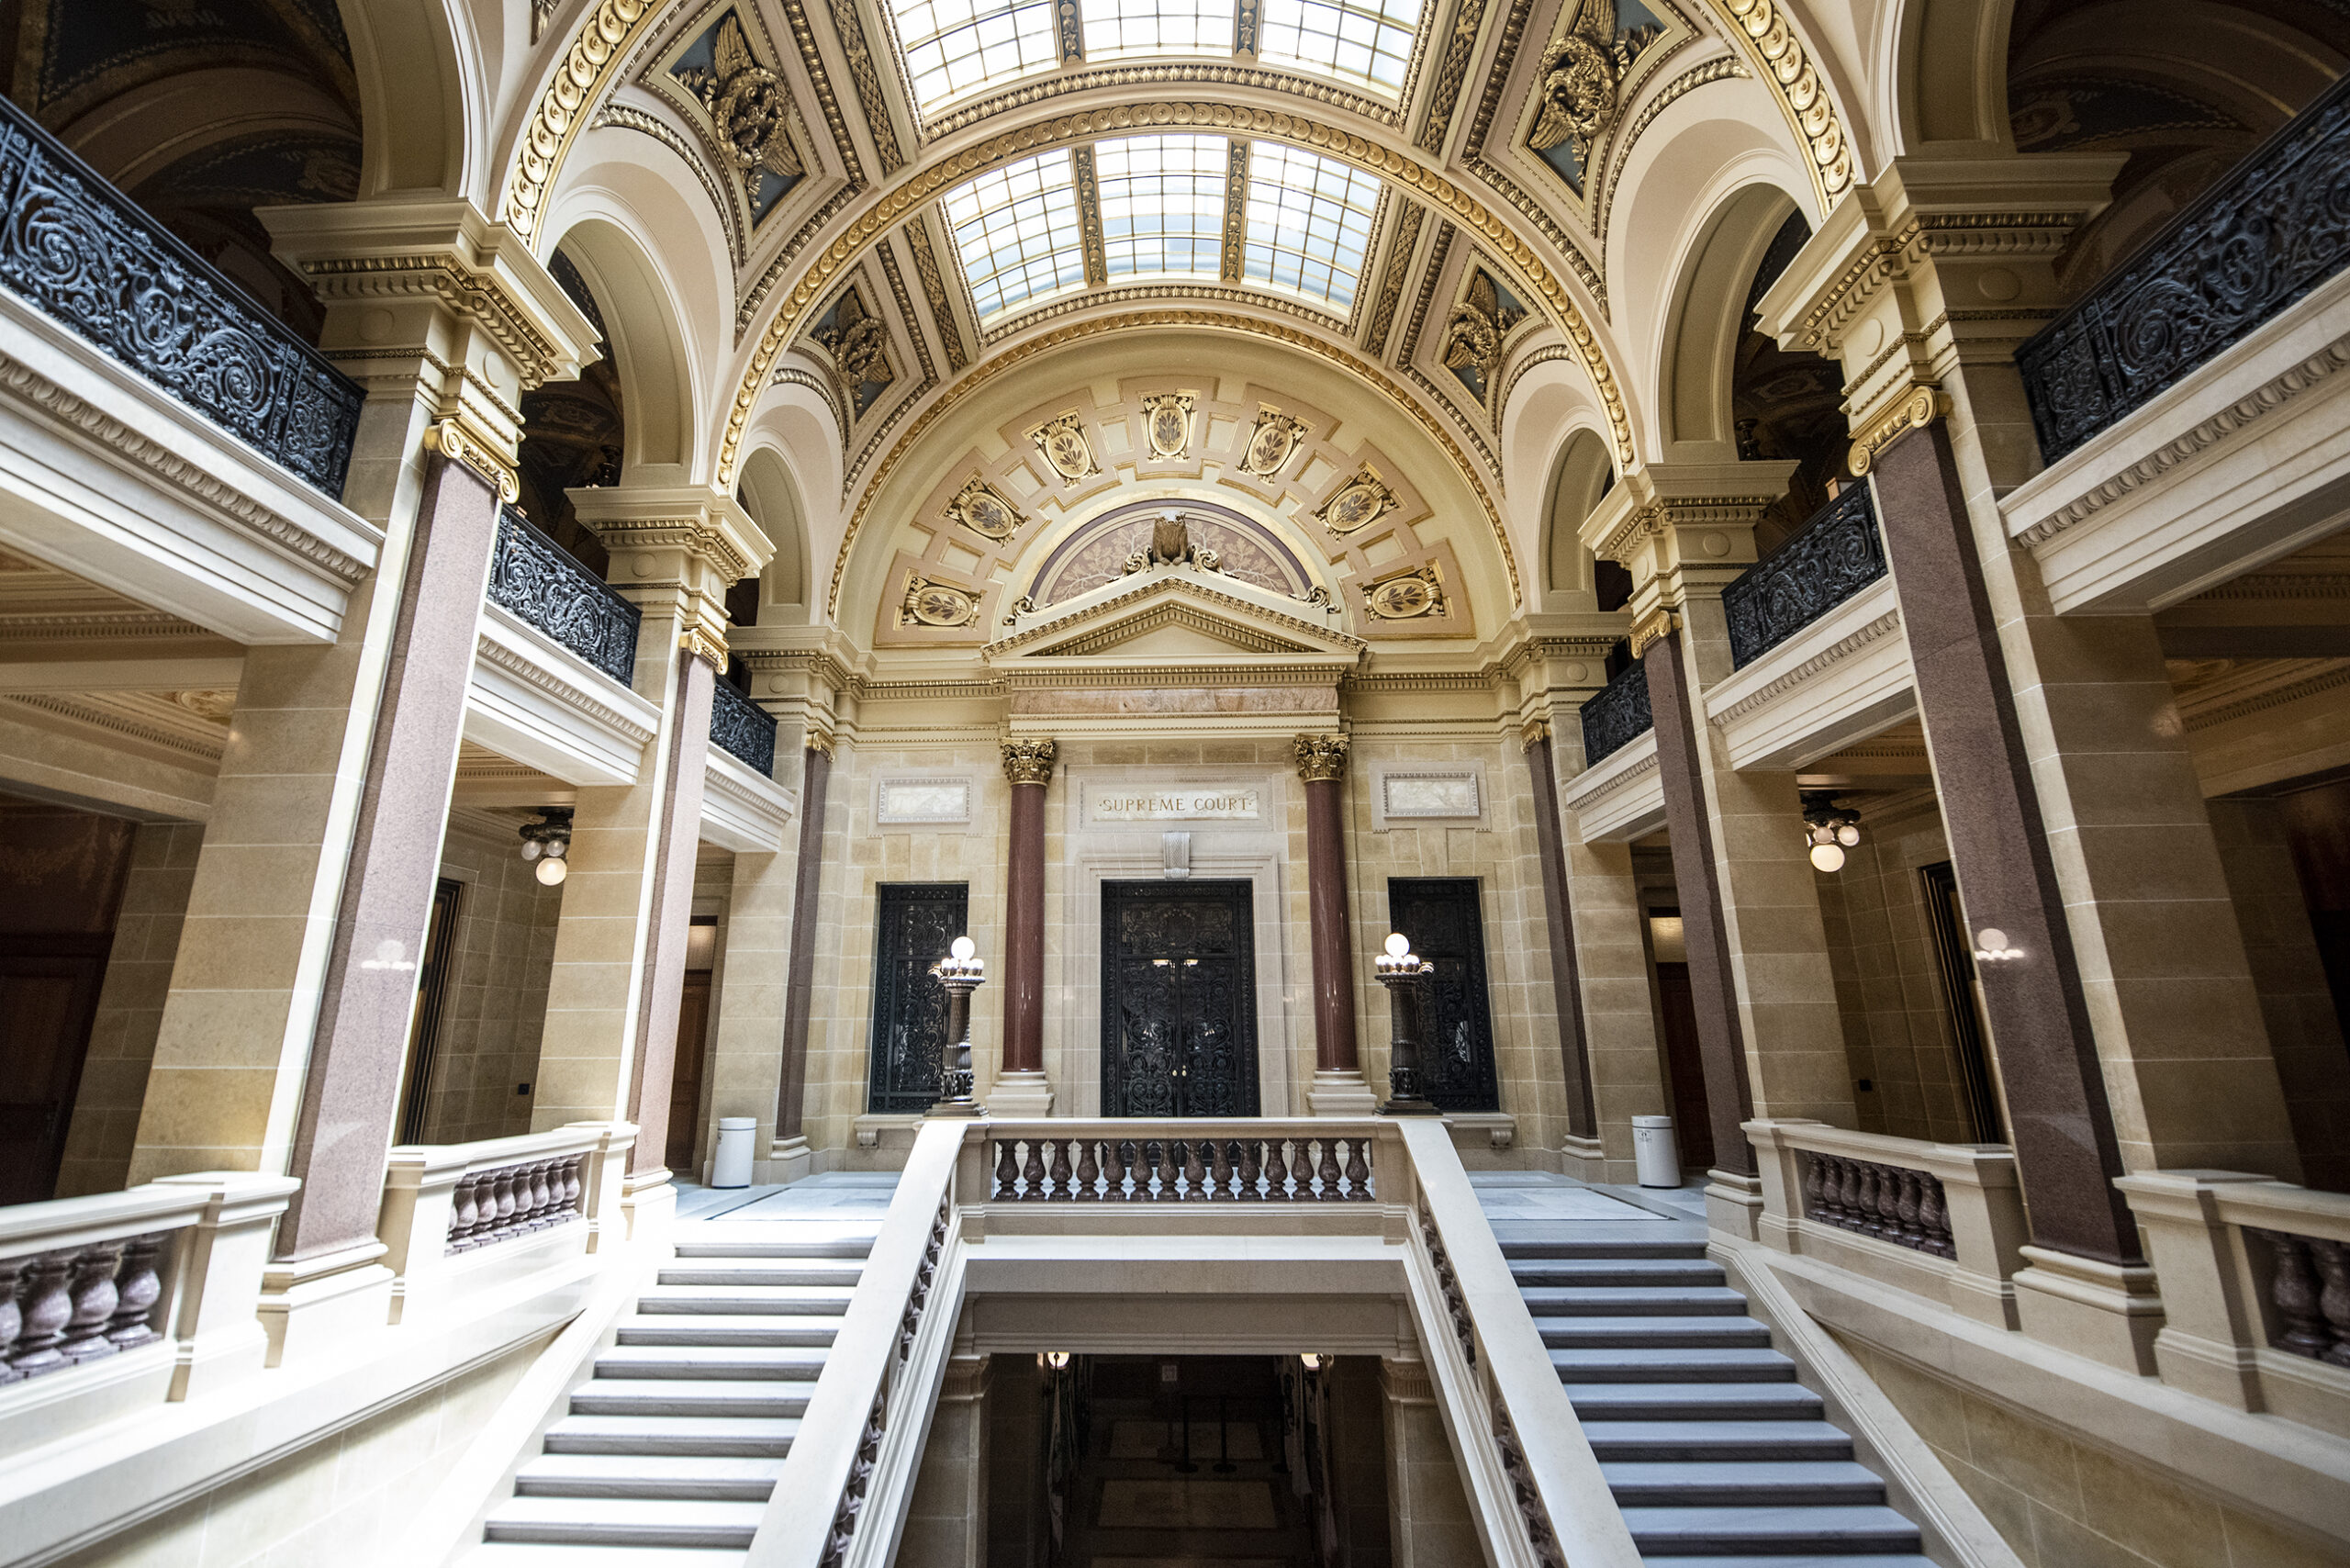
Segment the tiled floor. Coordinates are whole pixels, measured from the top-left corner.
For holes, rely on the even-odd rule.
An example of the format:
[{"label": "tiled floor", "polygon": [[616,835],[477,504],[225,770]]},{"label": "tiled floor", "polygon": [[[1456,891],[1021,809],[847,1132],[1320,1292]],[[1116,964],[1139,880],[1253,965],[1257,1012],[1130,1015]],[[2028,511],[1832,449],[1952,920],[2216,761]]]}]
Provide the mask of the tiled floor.
[{"label": "tiled floor", "polygon": [[811,1176],[789,1186],[765,1185],[735,1189],[714,1189],[679,1182],[677,1217],[682,1221],[711,1222],[802,1221],[813,1219],[852,1219],[878,1222],[886,1213],[899,1179],[894,1172],[832,1172]]}]

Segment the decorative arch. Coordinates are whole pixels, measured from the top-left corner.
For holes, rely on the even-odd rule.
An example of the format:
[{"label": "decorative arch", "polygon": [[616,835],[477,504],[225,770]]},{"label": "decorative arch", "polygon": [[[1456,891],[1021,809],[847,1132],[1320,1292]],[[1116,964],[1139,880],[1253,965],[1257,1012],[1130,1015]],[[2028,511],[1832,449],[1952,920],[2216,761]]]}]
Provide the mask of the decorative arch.
[{"label": "decorative arch", "polygon": [[449,0],[341,0],[339,7],[350,48],[361,106],[364,140],[358,194],[362,199],[393,195],[472,195],[487,157],[484,151],[489,110],[483,97],[493,74],[482,68],[466,8]]},{"label": "decorative arch", "polygon": [[1658,366],[1660,431],[1665,449],[1695,460],[1728,461],[1739,454],[1732,391],[1740,339],[1750,325],[1753,281],[1775,236],[1797,208],[1796,203],[1777,186],[1759,182],[1744,185],[1714,207],[1685,252],[1664,325]]},{"label": "decorative arch", "polygon": [[780,623],[807,619],[811,567],[804,512],[789,466],[778,448],[764,444],[753,452],[744,466],[738,498],[775,547],[774,556],[761,576],[761,621]]},{"label": "decorative arch", "polygon": [[1933,142],[1986,142],[2001,145],[2010,140],[2007,85],[2009,26],[2016,0],[1899,0],[1891,26],[1885,30],[1886,50],[1873,63],[1877,122],[1889,129],[1894,154],[1915,152]]},{"label": "decorative arch", "polygon": [[1617,475],[1606,445],[1594,431],[1584,429],[1572,431],[1562,445],[1546,495],[1542,554],[1547,607],[1563,609],[1563,601],[1576,595],[1595,595],[1595,562],[1577,534],[1579,527],[1616,482]]}]

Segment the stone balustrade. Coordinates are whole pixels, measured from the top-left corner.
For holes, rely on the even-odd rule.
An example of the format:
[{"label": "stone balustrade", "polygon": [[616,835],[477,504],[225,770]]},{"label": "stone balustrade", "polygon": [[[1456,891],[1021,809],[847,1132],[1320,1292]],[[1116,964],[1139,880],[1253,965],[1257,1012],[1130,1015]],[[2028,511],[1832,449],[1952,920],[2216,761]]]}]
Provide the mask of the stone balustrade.
[{"label": "stone balustrade", "polygon": [[2020,1326],[2013,1278],[2027,1263],[2022,1249],[2029,1237],[2012,1151],[2004,1146],[1941,1144],[1852,1131],[1813,1121],[1785,1118],[1744,1124],[1760,1161],[1764,1202],[1758,1239],[1784,1252],[1812,1256],[1873,1279],[1925,1296],[1978,1320],[2011,1329]]},{"label": "stone balustrade", "polygon": [[1231,1137],[1232,1128],[1210,1128],[1205,1137],[1136,1137],[1134,1124],[1106,1123],[1069,1135],[1013,1136],[998,1131],[990,1137],[990,1196],[997,1202],[1289,1203],[1371,1200],[1375,1193],[1371,1137],[1319,1136],[1309,1126],[1266,1136],[1261,1123],[1237,1124],[1245,1136]]},{"label": "stone balustrade", "polygon": [[586,1218],[581,1201],[587,1156],[583,1153],[520,1162],[466,1173],[457,1183],[451,1209],[445,1250],[453,1254],[508,1241],[555,1226]]}]

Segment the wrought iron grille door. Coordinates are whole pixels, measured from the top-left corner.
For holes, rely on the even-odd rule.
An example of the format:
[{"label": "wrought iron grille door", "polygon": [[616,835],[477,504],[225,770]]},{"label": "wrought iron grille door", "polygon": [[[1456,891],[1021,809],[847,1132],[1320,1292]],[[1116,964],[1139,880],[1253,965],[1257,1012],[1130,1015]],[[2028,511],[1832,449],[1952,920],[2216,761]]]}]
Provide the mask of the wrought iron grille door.
[{"label": "wrought iron grille door", "polygon": [[878,907],[872,1025],[868,1047],[869,1077],[868,1111],[876,1114],[925,1112],[939,1094],[940,1050],[948,1021],[946,990],[928,973],[957,936],[967,933],[968,884],[878,884]]},{"label": "wrought iron grille door", "polygon": [[1497,1086],[1477,879],[1389,879],[1392,928],[1409,937],[1414,950],[1435,966],[1435,977],[1427,992],[1421,1032],[1421,1083],[1424,1095],[1445,1112],[1498,1111]]},{"label": "wrought iron grille door", "polygon": [[1108,1116],[1251,1116],[1259,1114],[1251,883],[1244,881],[1106,882],[1102,884],[1102,1107]]}]

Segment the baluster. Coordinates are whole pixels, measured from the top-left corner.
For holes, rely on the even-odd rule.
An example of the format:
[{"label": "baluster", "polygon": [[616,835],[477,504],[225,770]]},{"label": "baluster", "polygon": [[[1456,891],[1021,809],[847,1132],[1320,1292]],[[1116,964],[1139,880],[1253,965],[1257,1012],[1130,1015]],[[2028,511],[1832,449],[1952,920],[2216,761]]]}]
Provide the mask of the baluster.
[{"label": "baluster", "polygon": [[1315,1198],[1309,1139],[1300,1137],[1291,1140],[1291,1174],[1293,1185],[1290,1197],[1293,1202],[1308,1202]]},{"label": "baluster", "polygon": [[995,1190],[992,1195],[1000,1201],[1010,1201],[1017,1198],[1016,1183],[1017,1174],[1012,1140],[999,1138],[996,1142],[998,1156],[994,1174]]},{"label": "baluster", "polygon": [[1943,1190],[1938,1178],[1929,1174],[1922,1178],[1919,1211],[1919,1228],[1926,1240],[1927,1249],[1942,1257],[1955,1260],[1956,1252],[1953,1235],[1951,1229]]},{"label": "baluster", "polygon": [[1157,1152],[1157,1171],[1158,1182],[1155,1195],[1158,1201],[1176,1201],[1181,1197],[1178,1186],[1180,1146],[1175,1140],[1157,1140],[1152,1146]]},{"label": "baluster", "polygon": [[1096,1159],[1097,1139],[1087,1138],[1080,1141],[1080,1153],[1076,1173],[1076,1190],[1074,1195],[1078,1201],[1098,1201],[1101,1195],[1096,1189],[1096,1183],[1101,1172]]},{"label": "baluster", "polygon": [[515,1214],[509,1234],[520,1235],[535,1229],[538,1208],[536,1179],[538,1166],[534,1162],[514,1166]]},{"label": "baluster", "polygon": [[1259,1187],[1263,1175],[1264,1140],[1248,1137],[1239,1142],[1240,1157],[1237,1197],[1242,1201],[1263,1201],[1265,1196]]},{"label": "baluster", "polygon": [[2328,1327],[2332,1342],[2320,1359],[2337,1366],[2350,1365],[2350,1260],[2342,1242],[2312,1239],[2310,1244],[2322,1283],[2318,1307]]},{"label": "baluster", "polygon": [[1022,1175],[1025,1187],[1024,1196],[1032,1201],[1042,1199],[1045,1195],[1043,1185],[1046,1169],[1042,1156],[1041,1140],[1033,1137],[1025,1140],[1025,1153],[1022,1167]]},{"label": "baluster", "polygon": [[553,1215],[560,1183],[556,1160],[550,1159],[538,1162],[532,1176],[534,1199],[532,1223],[534,1228],[543,1228],[554,1223]]},{"label": "baluster", "polygon": [[1228,1139],[1211,1140],[1212,1167],[1205,1196],[1211,1200],[1222,1200],[1231,1195],[1234,1167],[1233,1154],[1236,1145]]},{"label": "baluster", "polygon": [[1183,1171],[1186,1187],[1184,1196],[1191,1201],[1206,1201],[1206,1172],[1203,1162],[1203,1144],[1208,1140],[1190,1139],[1183,1142],[1184,1157]]},{"label": "baluster", "polygon": [[453,1205],[450,1251],[456,1252],[471,1249],[483,1225],[482,1201],[486,1189],[484,1179],[479,1174],[468,1174],[461,1179]]},{"label": "baluster", "polygon": [[20,1381],[23,1374],[8,1364],[22,1330],[23,1317],[17,1298],[17,1287],[28,1260],[18,1257],[0,1259],[0,1386]]},{"label": "baluster", "polygon": [[1825,1157],[1827,1170],[1823,1185],[1829,1222],[1841,1228],[1852,1228],[1852,1214],[1848,1198],[1857,1179],[1850,1161],[1842,1157]]},{"label": "baluster", "polygon": [[1870,1173],[1864,1162],[1847,1159],[1843,1162],[1845,1172],[1841,1193],[1846,1227],[1865,1233],[1868,1216],[1874,1212],[1873,1196],[1869,1191],[1872,1184]]},{"label": "baluster", "polygon": [[1348,1154],[1345,1173],[1348,1186],[1347,1196],[1350,1201],[1368,1201],[1371,1197],[1367,1139],[1357,1137],[1347,1140]]},{"label": "baluster", "polygon": [[119,1349],[129,1349],[161,1338],[148,1321],[162,1289],[157,1262],[168,1238],[162,1232],[132,1238],[124,1247],[122,1262],[116,1282],[118,1303],[106,1328],[106,1338]]},{"label": "baluster", "polygon": [[55,1251],[36,1255],[27,1265],[20,1334],[10,1363],[24,1377],[37,1376],[67,1364],[59,1348],[73,1312],[68,1283],[74,1256],[69,1251]]},{"label": "baluster", "polygon": [[1827,1162],[1827,1157],[1812,1153],[1806,1159],[1803,1182],[1804,1215],[1814,1219],[1826,1218],[1827,1203],[1823,1195],[1823,1167]]},{"label": "baluster", "polygon": [[568,1215],[576,1215],[585,1212],[581,1201],[586,1159],[585,1155],[573,1157],[565,1166],[565,1184],[564,1207]]},{"label": "baluster", "polygon": [[1904,1232],[1898,1213],[1902,1182],[1908,1173],[1897,1168],[1879,1166],[1878,1171],[1877,1210],[1878,1223],[1877,1233],[1883,1239],[1901,1245]]},{"label": "baluster", "polygon": [[77,1364],[117,1354],[119,1348],[106,1338],[106,1328],[120,1301],[114,1279],[120,1265],[124,1245],[118,1241],[82,1248],[75,1257],[71,1295],[73,1309],[62,1351],[67,1361]]},{"label": "baluster", "polygon": [[495,1216],[485,1240],[504,1240],[509,1232],[519,1203],[516,1188],[516,1171],[510,1167],[493,1173],[492,1186],[497,1206]]},{"label": "baluster", "polygon": [[1927,1250],[1927,1241],[1920,1221],[1923,1204],[1922,1190],[1926,1177],[1920,1172],[1903,1170],[1897,1210],[1904,1244],[1920,1250]]},{"label": "baluster", "polygon": [[2270,1293],[2272,1304],[2283,1326],[2272,1342],[2276,1349],[2320,1359],[2330,1347],[2330,1334],[2319,1304],[2320,1291],[2306,1240],[2282,1233],[2263,1232],[2275,1258]]},{"label": "baluster", "polygon": [[1135,1195],[1126,1190],[1126,1179],[1129,1163],[1125,1151],[1131,1146],[1123,1140],[1113,1138],[1104,1143],[1105,1167],[1104,1170],[1105,1185],[1104,1198],[1130,1203]]},{"label": "baluster", "polygon": [[1052,1158],[1048,1175],[1052,1184],[1052,1195],[1063,1201],[1070,1201],[1074,1195],[1071,1189],[1071,1170],[1068,1158],[1068,1140],[1058,1137],[1051,1139]]},{"label": "baluster", "polygon": [[1320,1150],[1318,1171],[1321,1178],[1321,1189],[1318,1195],[1321,1201],[1336,1201],[1341,1198],[1339,1187],[1340,1167],[1336,1154],[1335,1140],[1326,1137],[1319,1139]]}]

